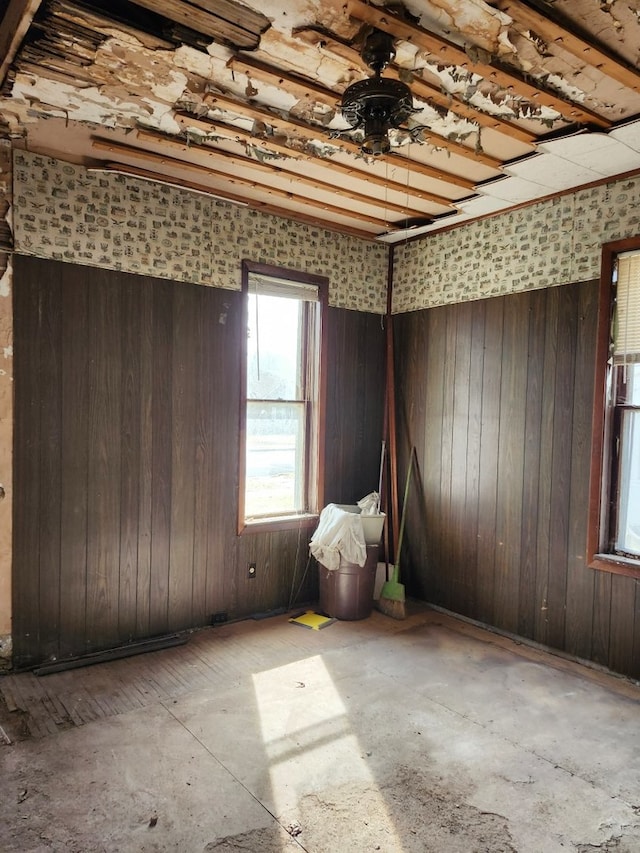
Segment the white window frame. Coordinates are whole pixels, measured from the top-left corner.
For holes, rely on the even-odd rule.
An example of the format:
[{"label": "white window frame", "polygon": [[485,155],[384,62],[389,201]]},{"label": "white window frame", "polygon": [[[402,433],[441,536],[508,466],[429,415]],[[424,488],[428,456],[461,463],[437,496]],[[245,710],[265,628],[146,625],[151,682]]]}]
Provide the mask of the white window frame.
[{"label": "white window frame", "polygon": [[640,578],[640,555],[622,552],[617,546],[622,455],[622,412],[627,407],[621,404],[620,393],[625,361],[635,359],[634,345],[627,342],[631,339],[618,328],[621,322],[627,328],[627,321],[621,318],[626,306],[617,304],[620,298],[617,289],[617,259],[630,252],[640,254],[640,237],[613,242],[603,246],[596,347],[596,375],[591,455],[591,479],[589,503],[587,562],[590,568]]},{"label": "white window frame", "polygon": [[[240,467],[239,477],[238,534],[255,531],[289,529],[315,526],[324,496],[324,441],[326,382],[326,341],[328,280],[324,277],[285,268],[244,260],[242,264],[242,282],[243,304],[241,356]],[[245,517],[246,465],[247,442],[246,424],[248,401],[247,395],[248,319],[249,292],[257,285],[260,292],[278,295],[289,287],[288,295],[305,300],[311,291],[318,293],[313,312],[306,323],[302,341],[306,391],[304,402],[305,412],[305,452],[303,461],[304,498],[302,511],[249,518]]]}]

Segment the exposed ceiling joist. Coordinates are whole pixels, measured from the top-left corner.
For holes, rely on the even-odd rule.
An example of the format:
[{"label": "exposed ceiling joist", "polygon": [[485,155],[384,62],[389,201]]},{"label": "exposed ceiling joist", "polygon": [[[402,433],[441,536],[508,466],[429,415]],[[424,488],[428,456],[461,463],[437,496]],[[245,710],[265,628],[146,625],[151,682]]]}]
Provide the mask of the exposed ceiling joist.
[{"label": "exposed ceiling joist", "polygon": [[[239,155],[206,145],[188,145],[181,141],[169,140],[156,134],[139,131],[136,138],[143,143],[156,143],[168,148],[187,154],[194,149],[202,151],[209,157],[218,157],[239,168],[246,166],[257,169],[267,174],[276,174],[287,179],[294,179],[302,186],[314,190],[320,189],[347,200],[359,202],[366,205],[376,204],[387,210],[393,210],[405,216],[407,212],[425,215],[423,209],[413,209],[409,206],[406,186],[396,188],[402,191],[408,203],[399,205],[391,203],[384,197],[378,198],[371,194],[365,194],[341,186],[334,181],[324,180],[315,176],[311,178],[302,176],[298,173],[294,174],[283,165],[286,161],[270,162],[262,162],[251,155]],[[415,190],[411,193],[411,197],[420,199],[424,202],[434,201],[441,206],[447,208],[453,208],[452,200]],[[304,193],[303,197],[307,198],[309,193]],[[384,183],[377,186],[384,187]]]},{"label": "exposed ceiling joist", "polygon": [[[265,124],[285,135],[288,133],[293,139],[301,138],[311,142],[322,142],[320,129],[294,119],[285,119],[259,107],[245,104],[218,94],[206,97],[213,107],[223,107],[231,112],[254,120],[260,124]],[[473,189],[474,182],[457,175],[399,155],[388,155],[391,163],[400,168],[407,169],[417,175],[451,184],[455,187],[461,187],[465,189]],[[347,139],[333,140],[327,138],[325,144],[337,149],[341,148],[354,154],[360,154],[360,147]],[[376,180],[372,175],[367,163],[363,160],[362,168],[353,170],[362,172],[363,180]],[[385,184],[389,184],[386,178],[380,180]],[[327,162],[327,157],[320,157],[325,163]],[[268,138],[265,133],[261,138]],[[292,146],[292,150],[299,150]]]},{"label": "exposed ceiling joist", "polygon": [[494,6],[510,16],[518,23],[529,29],[549,43],[558,45],[582,61],[596,67],[605,74],[635,92],[640,92],[640,72],[609,52],[605,52],[595,41],[578,36],[565,26],[560,26],[557,20],[551,20],[532,8],[516,0],[494,0]]},{"label": "exposed ceiling joist", "polygon": [[[425,216],[425,210],[413,206],[413,198],[422,198],[423,194],[419,191],[408,192],[407,188],[397,184],[395,188],[405,194],[406,202],[402,204],[393,203],[381,192],[380,197],[339,187],[334,180],[323,179],[317,176],[313,178],[298,179],[302,185],[314,189],[323,189],[333,194],[368,205],[375,201],[386,209],[405,216],[412,215]],[[180,151],[187,152],[190,148],[227,158],[235,156],[227,152],[213,147],[204,142],[200,144],[194,142],[190,147],[181,142],[170,143],[155,134],[139,132],[136,138],[142,142],[159,142],[166,146],[172,144]],[[282,146],[270,145],[255,139],[254,145],[256,149],[263,148],[267,151],[284,151],[287,159],[301,159]],[[268,171],[273,171],[268,165],[257,160],[252,155],[240,158],[240,161],[252,166],[257,163],[259,167]],[[286,160],[280,160],[277,170],[280,174],[296,178],[296,173],[285,166]],[[441,206],[451,209],[453,206],[450,200],[442,199]],[[226,132],[233,138],[234,129],[227,127]],[[386,190],[385,182],[381,181],[378,185]],[[324,162],[325,167],[333,168],[334,163],[330,165]],[[362,179],[367,182],[367,175],[362,175]],[[237,130],[237,136],[241,135],[243,131]],[[408,202],[411,197],[412,203]]]},{"label": "exposed ceiling joist", "polygon": [[[218,108],[264,122],[286,133],[312,141],[321,141],[323,134],[329,137],[326,129],[301,122],[290,117],[286,119],[256,105],[245,103],[221,94],[212,92],[205,96],[204,100],[212,108]],[[451,183],[455,186],[462,186],[469,189],[468,182],[456,175],[447,172],[439,168],[435,168],[395,153],[391,153],[386,156],[390,162],[417,174],[433,179]],[[333,141],[327,138],[327,144],[336,146],[352,153],[360,155],[361,151],[359,145],[345,138]],[[433,201],[440,197],[432,196]]]},{"label": "exposed ceiling joist", "polygon": [[[243,158],[212,150],[203,152],[212,160],[206,166],[180,158],[169,156],[133,146],[114,143],[95,137],[92,144],[93,151],[103,151],[109,154],[109,161],[115,157],[131,158],[149,164],[155,164],[204,177],[219,176],[226,177],[231,184],[247,186],[278,198],[293,200],[298,204],[320,208],[331,215],[341,217],[347,214],[350,218],[378,226],[392,226],[395,220],[387,216],[374,216],[317,200],[310,200],[308,196],[293,187],[287,190],[274,186],[268,182],[252,179],[239,177],[237,172],[229,179],[229,169],[222,166],[224,162],[235,168],[249,168],[272,176],[273,170],[253,158]],[[168,142],[160,138],[155,138],[158,144],[188,155],[192,153],[189,146],[178,143]],[[299,179],[289,174],[287,178],[302,185]],[[220,165],[214,165],[216,158]]]},{"label": "exposed ceiling joist", "polygon": [[243,21],[236,11],[229,16],[235,20],[227,19],[228,10],[235,5],[225,0],[207,4],[202,0],[196,5],[180,0],[162,0],[161,4],[152,0],[131,0],[136,5],[167,18],[183,26],[220,41],[243,49],[255,49],[259,43],[259,34],[269,27],[269,20],[263,16],[256,17],[255,13]]},{"label": "exposed ceiling joist", "polygon": [[463,68],[482,77],[504,89],[510,90],[536,105],[541,105],[556,111],[570,120],[594,124],[607,129],[612,123],[592,110],[587,109],[542,88],[531,85],[513,70],[507,71],[499,66],[471,59],[460,47],[415,25],[406,22],[386,8],[370,6],[360,0],[347,0],[346,7],[350,16],[399,38],[423,48],[438,58],[440,62]]},{"label": "exposed ceiling joist", "polygon": [[[389,207],[389,203],[385,196],[386,191],[395,191],[411,199],[416,198],[448,208],[452,207],[451,199],[436,197],[419,189],[414,185],[379,176],[365,168],[355,168],[337,161],[306,152],[299,152],[270,138],[259,137],[247,130],[210,119],[205,120],[183,114],[176,116],[177,122],[186,133],[195,128],[208,135],[220,134],[229,138],[252,142],[258,147],[283,155],[294,160],[307,160],[323,167],[333,173],[338,173],[361,180],[366,184],[380,187],[383,191],[380,201]],[[410,209],[409,201],[405,206],[398,206],[403,213]],[[424,215],[424,211],[417,210],[413,211]],[[474,189],[473,184],[468,189]],[[367,199],[372,200],[370,194]]]},{"label": "exposed ceiling joist", "polygon": [[128,24],[119,20],[117,24],[105,14],[103,14],[84,5],[80,7],[72,0],[57,0],[51,3],[52,17],[57,21],[66,21],[70,23],[93,28],[98,32],[112,32],[117,25],[117,30],[141,42],[147,48],[158,50],[170,50],[175,46],[172,42]]},{"label": "exposed ceiling joist", "polygon": [[0,30],[0,80],[0,87],[6,76],[8,70],[29,28],[42,0],[9,0],[8,6],[5,11]]}]

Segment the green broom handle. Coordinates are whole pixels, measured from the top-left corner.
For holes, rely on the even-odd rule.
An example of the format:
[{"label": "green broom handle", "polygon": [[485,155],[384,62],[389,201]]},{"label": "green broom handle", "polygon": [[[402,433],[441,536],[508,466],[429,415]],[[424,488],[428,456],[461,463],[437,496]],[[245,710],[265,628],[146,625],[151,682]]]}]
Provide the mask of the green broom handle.
[{"label": "green broom handle", "polygon": [[400,564],[402,542],[403,538],[405,524],[408,496],[411,476],[413,465],[415,448],[411,448],[411,453],[404,494],[401,522],[395,564],[397,569]]}]

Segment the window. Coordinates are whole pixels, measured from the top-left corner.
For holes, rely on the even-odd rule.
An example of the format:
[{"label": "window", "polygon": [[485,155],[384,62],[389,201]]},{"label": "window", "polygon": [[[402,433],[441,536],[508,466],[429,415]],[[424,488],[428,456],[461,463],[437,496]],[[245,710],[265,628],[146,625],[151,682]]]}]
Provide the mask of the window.
[{"label": "window", "polygon": [[610,244],[604,248],[599,315],[598,370],[597,393],[604,388],[601,399],[596,398],[592,471],[589,556],[593,567],[640,577],[640,239]]},{"label": "window", "polygon": [[239,531],[263,525],[286,527],[307,520],[312,524],[318,512],[322,494],[323,399],[324,373],[322,355],[323,308],[326,304],[327,283],[324,278],[245,261],[242,273],[247,337],[243,349],[243,376]]}]

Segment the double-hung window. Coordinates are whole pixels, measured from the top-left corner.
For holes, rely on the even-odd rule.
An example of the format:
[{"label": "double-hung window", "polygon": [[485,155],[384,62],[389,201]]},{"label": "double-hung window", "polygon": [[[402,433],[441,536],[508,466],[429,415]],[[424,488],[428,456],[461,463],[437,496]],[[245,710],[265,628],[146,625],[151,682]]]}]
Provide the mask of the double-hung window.
[{"label": "double-hung window", "polygon": [[326,279],[275,267],[244,261],[242,271],[246,328],[243,356],[243,388],[241,420],[241,461],[239,531],[265,524],[284,527],[307,520],[312,523],[322,498],[323,394],[323,309],[326,302]]},{"label": "double-hung window", "polygon": [[640,241],[625,241],[605,247],[600,309],[601,361],[606,337],[606,367],[600,371],[600,388],[604,387],[601,417],[598,411],[600,400],[596,397],[596,417],[594,421],[594,445],[596,450],[592,459],[592,521],[596,520],[594,501],[598,501],[597,512],[598,531],[590,530],[590,549],[593,567],[640,576]]}]

